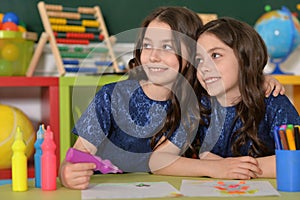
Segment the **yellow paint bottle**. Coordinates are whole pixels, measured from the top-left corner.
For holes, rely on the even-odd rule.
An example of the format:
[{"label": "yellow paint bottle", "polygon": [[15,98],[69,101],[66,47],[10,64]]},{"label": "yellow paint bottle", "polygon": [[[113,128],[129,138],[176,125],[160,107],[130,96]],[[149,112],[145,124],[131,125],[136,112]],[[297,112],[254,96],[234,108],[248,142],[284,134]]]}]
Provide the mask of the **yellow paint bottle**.
[{"label": "yellow paint bottle", "polygon": [[12,160],[12,191],[25,191],[28,189],[27,176],[27,158],[25,154],[26,146],[26,145],[23,140],[23,134],[21,131],[20,127],[17,127],[17,130],[14,143],[13,142],[12,149],[13,153]]}]

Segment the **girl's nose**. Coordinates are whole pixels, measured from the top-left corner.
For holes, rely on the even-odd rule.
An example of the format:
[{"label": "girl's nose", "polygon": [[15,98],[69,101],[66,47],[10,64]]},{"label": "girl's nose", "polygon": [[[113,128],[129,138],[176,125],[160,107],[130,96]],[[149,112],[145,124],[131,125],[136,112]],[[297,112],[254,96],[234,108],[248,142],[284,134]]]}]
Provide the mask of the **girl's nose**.
[{"label": "girl's nose", "polygon": [[210,69],[208,64],[204,62],[202,62],[202,63],[198,65],[198,70],[199,70],[203,73],[209,72]]},{"label": "girl's nose", "polygon": [[151,62],[159,62],[161,59],[160,50],[156,48],[153,48],[150,55],[150,58],[149,58]]}]

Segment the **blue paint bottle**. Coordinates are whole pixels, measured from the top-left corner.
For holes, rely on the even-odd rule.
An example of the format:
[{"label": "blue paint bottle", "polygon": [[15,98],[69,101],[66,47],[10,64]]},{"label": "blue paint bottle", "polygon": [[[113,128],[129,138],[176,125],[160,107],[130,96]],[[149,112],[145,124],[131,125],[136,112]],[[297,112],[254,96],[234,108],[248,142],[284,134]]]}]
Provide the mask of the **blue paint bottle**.
[{"label": "blue paint bottle", "polygon": [[37,188],[41,188],[41,161],[42,151],[41,146],[43,142],[44,138],[44,128],[42,124],[41,126],[40,124],[39,129],[36,134],[36,142],[34,143],[35,151],[34,158],[35,176],[35,187]]}]

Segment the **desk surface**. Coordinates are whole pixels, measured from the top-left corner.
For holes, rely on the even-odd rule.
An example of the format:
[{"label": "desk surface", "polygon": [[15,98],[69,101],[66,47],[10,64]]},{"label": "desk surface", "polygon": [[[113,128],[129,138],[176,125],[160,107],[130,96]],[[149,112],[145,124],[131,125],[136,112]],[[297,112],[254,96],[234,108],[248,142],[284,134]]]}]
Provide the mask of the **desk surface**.
[{"label": "desk surface", "polygon": [[[41,189],[35,188],[32,180],[29,184],[28,191],[24,192],[11,192],[11,184],[0,186],[0,193],[1,199],[26,200],[61,200],[65,200],[69,199],[76,200],[81,200],[81,191],[77,190],[72,190],[61,187],[59,182],[57,186],[57,190],[53,191],[42,191]],[[167,181],[179,190],[182,179],[204,179],[202,178],[184,177],[164,176],[152,175],[141,173],[131,173],[127,174],[114,174],[100,175],[96,175],[92,177],[91,182],[96,183],[101,183],[124,182],[138,182],[142,180],[152,182],[163,181]],[[280,192],[281,196],[255,197],[255,200],[295,200],[299,200],[300,192],[296,193]],[[276,179],[255,179],[252,181],[259,180],[268,180],[276,188]],[[203,197],[202,199],[209,199],[213,200],[215,199],[219,200],[228,199],[233,197],[225,198],[227,197],[217,197],[213,198]],[[195,198],[187,197],[177,197],[176,200],[181,199],[201,199],[200,197]],[[235,196],[234,200],[243,199],[249,199],[249,197],[240,198]],[[167,199],[166,197],[161,199]],[[156,200],[159,198],[154,198]]]}]

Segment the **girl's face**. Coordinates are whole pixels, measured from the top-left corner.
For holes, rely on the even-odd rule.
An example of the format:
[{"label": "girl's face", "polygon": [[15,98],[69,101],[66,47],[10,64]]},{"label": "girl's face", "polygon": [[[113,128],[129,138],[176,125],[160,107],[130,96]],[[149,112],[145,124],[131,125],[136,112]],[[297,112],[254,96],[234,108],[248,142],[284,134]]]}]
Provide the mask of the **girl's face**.
[{"label": "girl's face", "polygon": [[141,62],[145,72],[150,82],[155,84],[167,86],[171,86],[174,81],[175,80],[179,70],[179,64],[177,56],[176,58],[176,53],[171,30],[170,26],[166,23],[154,20],[148,26],[144,36],[141,55]]},{"label": "girl's face", "polygon": [[[198,39],[197,43],[203,47],[203,49],[197,47],[197,53],[196,57],[197,61],[201,61],[198,67],[197,73],[197,77],[201,84],[207,91],[210,96],[216,96],[221,104],[224,106],[230,106],[236,104],[236,100],[240,97],[240,93],[238,83],[239,64],[237,59],[232,48],[231,48],[225,44],[219,39],[215,35],[208,33],[203,33]],[[207,52],[206,56],[209,58],[205,60],[205,53],[202,52]]]}]

